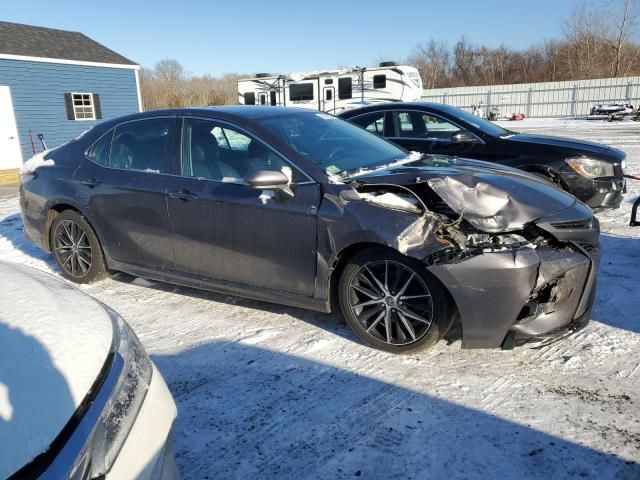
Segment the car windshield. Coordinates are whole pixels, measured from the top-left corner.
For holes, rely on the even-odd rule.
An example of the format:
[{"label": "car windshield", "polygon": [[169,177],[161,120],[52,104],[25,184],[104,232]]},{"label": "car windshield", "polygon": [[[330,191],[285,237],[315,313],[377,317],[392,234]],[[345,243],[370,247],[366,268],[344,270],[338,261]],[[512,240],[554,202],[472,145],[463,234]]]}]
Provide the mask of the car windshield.
[{"label": "car windshield", "polygon": [[488,120],[482,118],[470,112],[456,108],[451,108],[446,111],[451,115],[464,122],[468,123],[487,134],[496,137],[502,137],[515,134],[515,132],[505,129]]},{"label": "car windshield", "polygon": [[338,175],[343,177],[356,170],[374,168],[404,159],[410,159],[407,152],[368,132],[347,122],[327,114],[315,112],[293,112],[280,115],[264,117],[258,121],[266,128],[287,143],[301,155],[325,171],[326,175]]}]

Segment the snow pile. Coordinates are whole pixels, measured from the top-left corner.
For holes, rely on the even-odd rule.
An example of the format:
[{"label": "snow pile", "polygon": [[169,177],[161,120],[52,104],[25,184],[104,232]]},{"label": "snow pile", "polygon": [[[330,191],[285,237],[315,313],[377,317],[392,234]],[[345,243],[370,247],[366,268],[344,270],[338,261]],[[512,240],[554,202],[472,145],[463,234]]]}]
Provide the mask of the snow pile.
[{"label": "snow pile", "polygon": [[26,174],[35,172],[38,168],[46,166],[53,166],[55,163],[53,159],[47,159],[43,158],[52,150],[46,150],[33,156],[23,164],[20,170],[20,174]]},{"label": "snow pile", "polygon": [[264,190],[258,197],[262,204],[265,205],[271,200],[276,197],[275,196],[275,192],[272,190]]},{"label": "snow pile", "polygon": [[382,206],[397,209],[409,211],[418,213],[420,210],[417,199],[414,195],[406,194],[400,194],[389,192],[379,195],[367,192],[357,192],[361,199],[368,202],[375,203]]},{"label": "snow pile", "polygon": [[348,175],[349,178],[353,178],[358,176],[401,166],[405,164],[414,162],[419,160],[425,155],[420,152],[412,151],[408,156],[398,160],[382,165],[371,168],[362,168],[352,174]]}]

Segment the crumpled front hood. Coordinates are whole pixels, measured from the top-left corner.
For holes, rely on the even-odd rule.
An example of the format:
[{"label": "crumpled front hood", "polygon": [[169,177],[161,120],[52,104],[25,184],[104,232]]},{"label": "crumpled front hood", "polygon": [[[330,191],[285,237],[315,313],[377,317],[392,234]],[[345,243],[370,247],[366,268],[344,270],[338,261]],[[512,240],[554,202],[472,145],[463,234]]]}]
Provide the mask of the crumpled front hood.
[{"label": "crumpled front hood", "polygon": [[552,146],[575,150],[576,153],[587,154],[591,153],[596,154],[602,154],[607,153],[610,149],[606,146],[598,143],[572,139],[570,138],[542,135],[524,134],[520,133],[504,139],[505,141],[542,145],[550,145]]},{"label": "crumpled front hood", "polygon": [[0,279],[2,283],[0,296],[0,478],[6,478],[48,449],[52,442],[73,415],[97,379],[110,351],[113,339],[112,319],[105,308],[93,299],[55,277],[27,267],[0,262]]},{"label": "crumpled front hood", "polygon": [[431,188],[449,207],[479,230],[491,233],[512,231],[522,229],[524,225],[545,216],[564,210],[574,204],[575,200],[572,196],[543,180],[518,170],[485,162],[442,156],[425,156],[418,161],[360,173],[351,179],[360,183],[391,184],[407,186],[415,185],[426,182]]}]

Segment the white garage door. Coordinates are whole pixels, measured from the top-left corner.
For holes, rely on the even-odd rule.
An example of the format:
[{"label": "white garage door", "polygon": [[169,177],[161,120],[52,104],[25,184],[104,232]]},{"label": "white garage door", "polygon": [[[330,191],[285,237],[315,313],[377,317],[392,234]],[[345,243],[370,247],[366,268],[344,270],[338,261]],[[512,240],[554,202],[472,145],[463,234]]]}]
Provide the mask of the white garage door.
[{"label": "white garage door", "polygon": [[22,163],[22,159],[14,112],[9,87],[0,85],[0,170],[19,168]]}]

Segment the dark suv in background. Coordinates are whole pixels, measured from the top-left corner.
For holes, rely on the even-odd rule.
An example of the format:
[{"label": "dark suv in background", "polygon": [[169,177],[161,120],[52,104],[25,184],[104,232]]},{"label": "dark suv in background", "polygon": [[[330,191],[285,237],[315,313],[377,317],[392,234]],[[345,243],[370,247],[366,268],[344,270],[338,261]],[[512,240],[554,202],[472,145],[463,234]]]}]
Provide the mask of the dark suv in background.
[{"label": "dark suv in background", "polygon": [[521,169],[538,175],[558,185],[594,209],[619,207],[626,187],[623,173],[626,155],[622,151],[600,144],[559,137],[527,134],[510,131],[461,109],[442,104],[416,102],[412,103],[390,103],[359,108],[341,113],[340,117],[383,137],[408,150],[432,154],[445,154],[493,162]]}]

